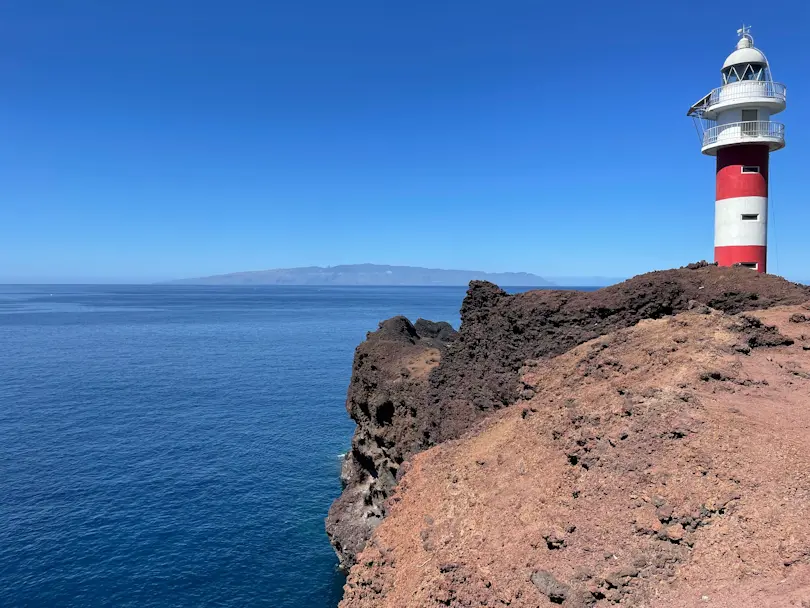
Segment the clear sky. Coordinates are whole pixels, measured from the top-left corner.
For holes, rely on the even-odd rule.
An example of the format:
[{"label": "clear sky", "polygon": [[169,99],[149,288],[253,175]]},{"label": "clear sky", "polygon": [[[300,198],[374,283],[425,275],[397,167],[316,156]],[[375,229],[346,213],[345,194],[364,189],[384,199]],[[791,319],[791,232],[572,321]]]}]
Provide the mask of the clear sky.
[{"label": "clear sky", "polygon": [[720,82],[719,68],[736,43],[736,30],[744,21],[771,62],[775,78],[788,85],[788,110],[775,119],[786,123],[788,147],[772,156],[771,189],[770,270],[796,279],[810,278],[810,197],[807,184],[810,138],[810,4],[805,0],[684,2],[540,2],[536,0],[342,0],[72,0],[4,0],[0,14],[0,281],[145,281],[279,267],[369,262],[559,275],[625,276],[713,256],[714,160],[700,154],[697,135],[685,110]]}]

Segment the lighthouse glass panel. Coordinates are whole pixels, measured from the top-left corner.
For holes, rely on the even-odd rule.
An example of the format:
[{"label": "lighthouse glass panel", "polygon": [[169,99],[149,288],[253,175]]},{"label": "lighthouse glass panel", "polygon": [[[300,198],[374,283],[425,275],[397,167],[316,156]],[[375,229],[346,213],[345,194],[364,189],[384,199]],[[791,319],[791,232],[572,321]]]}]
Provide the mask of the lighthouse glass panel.
[{"label": "lighthouse glass panel", "polygon": [[745,70],[742,80],[762,80],[762,70],[760,66],[748,65]]}]

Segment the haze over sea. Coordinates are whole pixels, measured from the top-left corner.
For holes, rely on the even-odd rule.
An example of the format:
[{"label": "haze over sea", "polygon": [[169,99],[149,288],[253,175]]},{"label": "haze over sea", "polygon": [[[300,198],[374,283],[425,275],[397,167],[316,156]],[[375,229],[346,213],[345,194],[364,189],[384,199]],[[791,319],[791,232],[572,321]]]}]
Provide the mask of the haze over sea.
[{"label": "haze over sea", "polygon": [[340,493],[339,455],[349,447],[353,425],[343,408],[355,346],[384,319],[396,314],[457,322],[465,288],[93,286],[0,286],[0,480],[0,606],[257,606],[323,608],[337,605],[343,583],[322,525],[330,502]]}]

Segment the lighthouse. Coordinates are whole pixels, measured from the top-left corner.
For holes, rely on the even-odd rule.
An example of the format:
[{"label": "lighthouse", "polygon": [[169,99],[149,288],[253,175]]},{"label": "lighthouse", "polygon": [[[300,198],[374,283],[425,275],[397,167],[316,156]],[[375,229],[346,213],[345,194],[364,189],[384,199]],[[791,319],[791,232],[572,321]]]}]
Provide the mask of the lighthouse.
[{"label": "lighthouse", "polygon": [[721,69],[722,83],[692,106],[688,113],[700,128],[702,154],[716,157],[716,177],[714,255],[719,266],[745,266],[762,273],[766,273],[769,163],[770,153],[785,147],[784,125],[771,119],[786,108],[786,87],[773,80],[770,65],[764,53],[755,46],[749,27],[743,26],[738,32],[739,40],[734,51],[727,57]]}]

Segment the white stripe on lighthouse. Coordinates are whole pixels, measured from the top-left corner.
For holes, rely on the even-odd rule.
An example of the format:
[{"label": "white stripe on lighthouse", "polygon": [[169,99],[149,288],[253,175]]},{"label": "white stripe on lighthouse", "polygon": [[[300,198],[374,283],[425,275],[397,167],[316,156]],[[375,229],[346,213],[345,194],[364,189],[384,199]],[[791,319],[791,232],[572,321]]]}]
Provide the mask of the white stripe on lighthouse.
[{"label": "white stripe on lighthouse", "polygon": [[729,198],[716,201],[715,218],[715,247],[736,246],[767,246],[767,197],[747,196],[743,197]]}]

